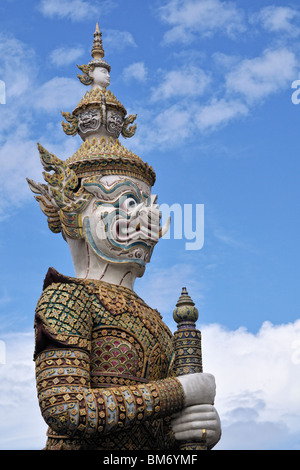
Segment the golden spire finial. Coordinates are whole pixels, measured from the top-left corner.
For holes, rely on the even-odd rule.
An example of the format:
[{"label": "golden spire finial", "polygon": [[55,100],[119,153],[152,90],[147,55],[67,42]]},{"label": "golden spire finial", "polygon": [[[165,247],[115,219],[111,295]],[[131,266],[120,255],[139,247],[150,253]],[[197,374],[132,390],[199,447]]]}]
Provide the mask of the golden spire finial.
[{"label": "golden spire finial", "polygon": [[104,53],[102,41],[102,34],[100,31],[98,21],[96,24],[96,29],[94,35],[94,39],[93,46],[91,54],[94,59],[101,59],[104,57]]}]

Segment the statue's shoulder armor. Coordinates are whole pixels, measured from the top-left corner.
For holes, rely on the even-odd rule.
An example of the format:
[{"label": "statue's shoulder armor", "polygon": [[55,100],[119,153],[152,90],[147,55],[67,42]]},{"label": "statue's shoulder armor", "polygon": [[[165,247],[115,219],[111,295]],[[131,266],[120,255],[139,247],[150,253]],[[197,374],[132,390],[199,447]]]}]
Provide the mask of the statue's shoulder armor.
[{"label": "statue's shoulder armor", "polygon": [[[41,338],[48,340],[48,343],[59,345],[62,347],[72,346],[86,349],[90,349],[90,339],[93,322],[93,318],[97,302],[94,294],[90,292],[80,280],[63,276],[58,273],[51,267],[44,281],[44,289],[36,307],[35,322],[35,327],[37,335],[36,346],[40,343]],[[41,345],[36,349],[41,349]]]}]

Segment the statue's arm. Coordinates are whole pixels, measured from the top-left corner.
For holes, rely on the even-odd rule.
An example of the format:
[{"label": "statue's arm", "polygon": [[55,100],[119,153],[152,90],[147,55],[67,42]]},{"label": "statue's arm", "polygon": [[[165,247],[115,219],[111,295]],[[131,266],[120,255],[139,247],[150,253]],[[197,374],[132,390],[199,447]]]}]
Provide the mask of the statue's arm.
[{"label": "statue's arm", "polygon": [[[64,435],[85,437],[94,436],[99,433],[106,434],[124,428],[128,428],[132,425],[150,418],[159,418],[172,415],[183,408],[184,397],[182,386],[177,378],[173,378],[130,386],[97,388],[90,388],[90,359],[89,342],[91,334],[91,323],[89,317],[84,310],[80,313],[78,309],[80,305],[79,301],[72,303],[74,292],[66,292],[48,288],[41,298],[38,305],[35,324],[36,332],[36,352],[35,356],[38,397],[42,415],[47,424],[56,432]],[[72,285],[67,288],[72,291]],[[69,308],[74,304],[74,309]]]},{"label": "statue's arm", "polygon": [[181,386],[177,379],[171,378],[160,381],[131,386],[96,388],[90,388],[89,363],[89,355],[82,350],[69,348],[71,349],[54,349],[45,351],[39,354],[36,359],[36,375],[39,403],[44,420],[53,430],[61,434],[85,437],[93,436],[98,433],[106,434],[132,425],[145,420],[150,417],[158,418],[170,415],[183,408],[183,395]]}]

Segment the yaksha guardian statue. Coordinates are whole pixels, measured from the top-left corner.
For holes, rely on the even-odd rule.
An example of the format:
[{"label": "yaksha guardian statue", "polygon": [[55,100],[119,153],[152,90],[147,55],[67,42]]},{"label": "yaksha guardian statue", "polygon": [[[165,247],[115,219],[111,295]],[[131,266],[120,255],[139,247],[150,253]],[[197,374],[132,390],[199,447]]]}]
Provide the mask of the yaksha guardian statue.
[{"label": "yaksha guardian statue", "polygon": [[199,373],[175,377],[173,367],[174,356],[173,337],[157,311],[149,307],[133,290],[135,278],[142,276],[155,246],[167,227],[160,228],[160,214],[156,199],[150,192],[156,178],[153,169],[140,158],[120,144],[118,136],[130,137],[135,133],[134,116],[128,116],[125,108],[107,88],[110,82],[110,67],[104,60],[101,34],[97,25],[94,37],[91,63],[78,67],[84,74],[79,76],[81,83],[92,86],[72,113],[64,112],[63,130],[69,135],[79,134],[84,142],[75,154],[64,162],[38,145],[45,178],[44,184],[27,181],[48,220],[49,228],[56,233],[61,232],[70,249],[75,269],[75,278],[67,277],[50,268],[45,278],[43,292],[37,304],[35,319],[36,343],[35,347],[36,381],[41,414],[48,425],[46,449],[103,450],[167,450],[176,449],[180,440],[200,438],[205,428],[209,448],[213,447],[220,438],[220,425],[218,415],[214,407],[215,385],[213,375]]}]

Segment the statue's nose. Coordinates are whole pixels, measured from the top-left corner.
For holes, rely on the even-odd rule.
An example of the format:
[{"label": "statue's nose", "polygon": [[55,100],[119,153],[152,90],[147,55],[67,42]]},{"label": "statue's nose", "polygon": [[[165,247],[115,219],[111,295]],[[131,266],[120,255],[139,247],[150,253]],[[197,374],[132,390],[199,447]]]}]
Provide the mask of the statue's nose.
[{"label": "statue's nose", "polygon": [[131,217],[134,217],[139,214],[140,211],[144,205],[145,204],[141,203],[135,207],[131,213]]}]

